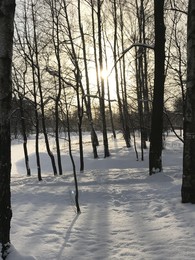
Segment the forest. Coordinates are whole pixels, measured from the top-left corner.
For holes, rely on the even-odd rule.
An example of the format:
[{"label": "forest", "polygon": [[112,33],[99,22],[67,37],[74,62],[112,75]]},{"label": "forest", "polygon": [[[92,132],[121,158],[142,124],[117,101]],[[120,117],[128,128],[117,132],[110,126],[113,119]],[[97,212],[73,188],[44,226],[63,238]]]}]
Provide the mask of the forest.
[{"label": "forest", "polygon": [[[44,163],[41,158],[44,145],[49,160],[48,166],[54,177],[66,175],[64,167],[62,142],[67,147],[65,155],[70,158],[75,186],[75,195],[74,199],[77,213],[81,212],[79,203],[78,174],[85,171],[85,147],[90,144],[91,157],[94,161],[113,158],[113,145],[119,135],[125,146],[134,156],[134,160],[141,163],[148,161],[147,175],[151,176],[163,172],[163,156],[164,144],[170,135],[183,144],[183,167],[180,196],[183,203],[195,203],[195,177],[194,173],[195,135],[195,121],[194,92],[195,84],[194,29],[193,31],[195,5],[192,0],[153,0],[27,0],[1,0],[0,5],[0,133],[0,192],[0,239],[2,259],[9,259],[10,237],[10,222],[12,217],[10,184],[11,174],[11,144],[19,139],[22,144],[25,175],[30,177],[35,175],[39,182],[43,181]],[[32,138],[34,139],[35,166],[32,173],[29,148]],[[74,153],[76,149],[79,163],[75,163]],[[86,135],[91,136],[86,144]],[[77,144],[75,149],[75,135]]]},{"label": "forest", "polygon": [[[122,131],[127,148],[133,146],[133,139],[136,131],[140,131],[141,135],[142,160],[144,160],[144,149],[146,149],[146,141],[150,139],[151,127],[151,115],[154,92],[154,81],[155,62],[154,47],[155,42],[154,21],[154,7],[151,1],[22,1],[18,3],[15,21],[15,28],[13,62],[13,83],[14,103],[11,121],[13,137],[23,136],[25,145],[28,134],[35,133],[37,142],[40,133],[44,133],[48,153],[51,158],[54,174],[62,174],[60,149],[58,141],[61,133],[72,132],[77,132],[79,136],[79,147],[81,159],[80,171],[84,169],[82,159],[83,155],[82,138],[83,131],[91,131],[91,141],[94,158],[98,158],[97,147],[98,143],[96,131],[102,131],[104,143],[104,157],[110,156],[107,132],[111,131],[116,139],[116,131]],[[163,133],[169,130],[181,129],[183,116],[183,102],[185,98],[186,78],[186,41],[187,3],[181,1],[178,7],[176,1],[166,1],[164,5],[163,18],[166,29],[166,41],[162,39],[163,31],[159,32],[160,52],[158,67],[163,66],[165,76],[163,80],[157,79],[158,82],[164,82],[163,116],[160,111],[160,98],[163,94],[158,91],[156,114],[158,119],[164,117]],[[49,133],[55,136],[58,159],[56,166],[51,154],[48,139]],[[157,19],[160,19],[160,9],[157,4]],[[163,60],[163,50],[165,58],[162,66],[159,62]],[[160,43],[166,44],[161,48]],[[28,154],[26,150],[26,161]]]}]

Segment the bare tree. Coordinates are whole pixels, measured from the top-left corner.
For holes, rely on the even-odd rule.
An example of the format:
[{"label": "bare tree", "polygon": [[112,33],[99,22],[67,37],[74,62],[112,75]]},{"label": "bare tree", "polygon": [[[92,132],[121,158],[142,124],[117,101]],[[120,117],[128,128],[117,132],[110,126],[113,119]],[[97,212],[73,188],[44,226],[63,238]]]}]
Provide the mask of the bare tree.
[{"label": "bare tree", "polygon": [[[182,2],[170,1],[170,5],[167,6],[166,17],[167,21],[166,38],[167,43],[166,58],[166,70],[168,86],[166,91],[166,85],[165,86],[165,95],[166,97],[166,92],[169,99],[171,96],[175,103],[179,95],[182,99],[184,104],[186,84],[186,70],[187,66],[186,51],[187,50],[186,45],[186,35],[184,32],[186,28],[187,18],[187,12],[181,12],[178,10],[183,10],[183,11],[187,9],[187,2],[183,3]],[[184,105],[183,106],[183,111],[180,113],[184,112]],[[170,88],[170,82],[172,82],[171,86]]]},{"label": "bare tree", "polygon": [[42,122],[43,133],[44,135],[47,152],[50,158],[53,170],[54,175],[57,175],[57,170],[54,156],[52,151],[51,150],[49,142],[49,140],[46,127],[45,116],[45,111],[44,104],[42,83],[41,76],[40,59],[39,54],[40,56],[39,48],[37,30],[37,24],[36,9],[35,11],[36,6],[33,2],[32,0],[31,1],[31,11],[33,27],[34,52],[35,55],[33,67],[35,67],[36,75],[36,77],[40,98],[41,120]]},{"label": "bare tree", "polygon": [[12,59],[13,38],[14,24],[15,0],[1,0],[0,3],[0,251],[0,255],[2,259],[6,259],[8,254],[8,250],[10,246],[10,224],[12,215],[11,204],[10,178],[11,168],[11,149],[10,126],[10,113],[11,109],[12,89],[12,81],[11,77]]},{"label": "bare tree", "polygon": [[105,83],[104,79],[101,75],[101,71],[102,72],[104,68],[103,59],[103,47],[102,38],[103,40],[102,33],[102,14],[101,9],[102,11],[102,6],[103,2],[101,0],[97,0],[97,21],[98,39],[98,43],[99,65],[100,78],[99,82],[100,86],[100,90],[99,94],[100,94],[99,98],[100,104],[100,112],[102,124],[103,139],[104,149],[104,156],[105,158],[110,156],[108,141],[107,132],[107,128],[105,112]]},{"label": "bare tree", "polygon": [[[122,99],[120,94],[121,90],[119,80],[119,70],[118,66],[115,66],[115,75],[116,89],[118,104],[120,119],[122,127],[123,135],[127,147],[131,147],[130,135],[129,120],[127,105],[126,85],[125,74],[125,59],[123,55],[122,59],[123,69],[124,81],[123,81],[125,86],[124,87],[122,93],[123,93],[122,97]],[[122,11],[121,2],[119,7],[120,13],[120,17],[118,18],[117,10],[118,8],[117,1],[115,0],[113,2],[113,21],[114,29],[113,46],[113,50],[114,62],[116,65],[117,61],[117,55],[119,51],[118,48],[119,42],[118,35],[118,31],[121,30],[121,35],[122,51],[124,51],[123,26],[122,15]],[[119,27],[119,23],[118,21],[120,18],[120,29],[117,27]],[[119,66],[122,71],[121,67],[121,62]]]},{"label": "bare tree", "polygon": [[[31,176],[31,171],[29,163],[28,149],[27,144],[27,138],[26,123],[25,112],[24,103],[26,92],[26,79],[27,65],[25,62],[25,67],[23,72],[21,76],[20,73],[21,72],[17,70],[15,66],[13,66],[14,78],[12,75],[15,92],[17,93],[16,98],[16,100],[18,96],[19,102],[20,119],[21,125],[21,130],[23,138],[23,146],[25,162],[27,174],[27,176]],[[19,81],[18,75],[20,75],[22,79],[22,83],[20,84],[20,79]],[[23,93],[21,93],[21,88],[23,89]],[[22,87],[21,85],[22,84]]]},{"label": "bare tree", "polygon": [[79,140],[80,161],[80,171],[84,171],[84,163],[83,146],[82,129],[83,109],[83,100],[82,75],[79,64],[73,37],[72,34],[70,19],[68,12],[68,6],[67,1],[63,0],[63,7],[66,21],[68,38],[70,42],[70,48],[68,47],[71,62],[74,67],[73,72],[75,80],[75,84],[74,89],[76,91],[77,109],[78,124]]},{"label": "bare tree", "polygon": [[[31,79],[32,77],[32,90],[30,86],[29,88],[28,86],[28,92],[30,92],[32,96],[32,101],[34,109],[34,120],[32,120],[32,124],[34,125],[35,129],[35,152],[36,156],[37,170],[38,180],[40,181],[42,180],[41,171],[41,164],[39,150],[39,143],[40,125],[39,114],[38,112],[39,108],[37,91],[36,78],[36,71],[34,59],[35,54],[33,45],[31,41],[31,38],[29,30],[29,22],[28,3],[24,2],[23,7],[23,15],[22,26],[15,23],[15,50],[19,55],[20,59],[18,60],[18,56],[15,57],[14,64],[15,68],[19,64],[21,64],[21,59],[25,61],[23,62],[28,66],[27,70],[29,70],[29,74],[26,76],[30,78]],[[23,28],[23,33],[21,32],[21,28]],[[21,70],[21,67],[18,67],[18,70]],[[21,95],[21,89],[18,94]],[[26,98],[25,94],[23,97]],[[24,74],[23,77],[25,76]]]},{"label": "bare tree", "polygon": [[57,156],[58,165],[59,175],[62,175],[63,171],[62,169],[61,156],[60,146],[59,139],[59,104],[61,96],[62,88],[62,79],[61,75],[62,73],[62,66],[60,48],[61,48],[60,41],[60,8],[58,11],[58,6],[56,2],[56,1],[51,0],[50,7],[51,14],[52,20],[52,39],[55,56],[57,63],[57,81],[56,88],[55,107],[55,140],[56,144]]},{"label": "bare tree", "polygon": [[149,169],[150,175],[162,171],[162,157],[161,159],[162,151],[162,142],[163,122],[163,118],[164,96],[164,85],[165,77],[164,73],[165,51],[165,36],[164,13],[164,0],[154,0],[154,5],[155,27],[155,68],[154,85],[153,104],[152,115],[151,132],[150,141],[149,164]]},{"label": "bare tree", "polygon": [[181,193],[183,203],[189,203],[187,202],[195,203],[195,162],[194,158],[195,154],[195,101],[194,103],[195,97],[195,73],[194,75],[195,67],[195,44],[194,40],[195,34],[195,3],[193,0],[189,0],[188,12],[187,35],[187,86],[185,102],[184,125],[184,140],[183,163],[183,173]]},{"label": "bare tree", "polygon": [[69,153],[73,169],[73,173],[75,186],[75,204],[77,212],[77,214],[80,214],[81,212],[79,202],[79,194],[78,183],[76,169],[75,163],[72,152],[71,139],[70,125],[69,112],[68,104],[66,98],[66,93],[64,88],[65,103],[66,111],[67,128],[68,137]]}]

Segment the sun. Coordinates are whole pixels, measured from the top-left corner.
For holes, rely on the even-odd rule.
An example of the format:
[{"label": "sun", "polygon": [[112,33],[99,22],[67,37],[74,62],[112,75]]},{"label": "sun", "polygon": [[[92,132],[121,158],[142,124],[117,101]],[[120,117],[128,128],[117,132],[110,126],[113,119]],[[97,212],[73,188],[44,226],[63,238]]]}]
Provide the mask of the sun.
[{"label": "sun", "polygon": [[104,68],[100,73],[100,76],[104,81],[107,91],[106,91],[108,95],[108,91],[109,91],[109,95],[112,100],[116,99],[116,83],[114,75],[114,73],[110,73],[110,71],[109,70]]},{"label": "sun", "polygon": [[100,73],[101,78],[104,78],[102,79],[107,80],[109,74],[107,69],[102,69]]},{"label": "sun", "polygon": [[[110,99],[115,100],[117,96],[116,93],[116,84],[115,75],[113,71],[111,74],[111,69],[104,68],[98,73],[99,78],[100,80],[100,78],[104,80],[105,87],[105,91],[106,97],[108,94],[108,86],[109,88],[109,93]],[[97,73],[95,68],[91,66],[89,70],[89,79],[92,93],[97,91]]]}]

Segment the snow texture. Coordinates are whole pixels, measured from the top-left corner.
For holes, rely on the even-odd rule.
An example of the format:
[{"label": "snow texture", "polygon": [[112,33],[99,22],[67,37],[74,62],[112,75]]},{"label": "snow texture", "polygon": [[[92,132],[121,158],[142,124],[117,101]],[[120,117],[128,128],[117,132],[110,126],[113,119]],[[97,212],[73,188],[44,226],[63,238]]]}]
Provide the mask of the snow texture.
[{"label": "snow texture", "polygon": [[[43,139],[40,140],[42,144],[41,159],[43,175],[43,182],[37,180],[34,149],[34,136],[28,143],[30,162],[32,177],[26,177],[23,156],[22,143],[19,139],[12,142],[12,201],[13,215],[11,233],[11,241],[14,246],[7,260],[28,260],[32,259],[43,260],[117,260],[122,259],[127,260],[131,259],[138,260],[159,260],[170,259],[174,260],[195,259],[195,206],[190,204],[182,204],[180,196],[182,172],[182,144],[172,134],[166,138],[166,146],[163,152],[163,172],[149,176],[148,163],[148,150],[145,151],[145,161],[137,161],[133,148],[127,148],[119,134],[116,141],[110,140],[110,147],[111,157],[104,159],[102,142],[98,149],[99,159],[93,159],[92,150],[87,133],[84,139],[85,171],[81,173],[78,171],[78,178],[80,197],[81,215],[76,214],[74,202],[74,182],[71,164],[68,154],[68,144],[63,140],[61,145],[63,168],[64,172],[63,176],[53,177],[50,161],[46,153]],[[78,140],[76,135],[73,142],[73,152],[76,165],[79,170]],[[55,142],[51,137],[50,143],[55,154]],[[35,258],[27,257],[32,254]]]}]

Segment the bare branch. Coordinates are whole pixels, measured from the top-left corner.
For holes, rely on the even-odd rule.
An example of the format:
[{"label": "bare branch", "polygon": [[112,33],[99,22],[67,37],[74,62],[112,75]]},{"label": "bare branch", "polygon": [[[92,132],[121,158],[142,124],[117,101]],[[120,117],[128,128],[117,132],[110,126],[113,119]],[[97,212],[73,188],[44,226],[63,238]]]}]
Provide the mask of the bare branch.
[{"label": "bare branch", "polygon": [[121,55],[117,60],[111,70],[108,76],[108,78],[111,74],[113,70],[116,65],[124,56],[124,55],[134,47],[141,47],[150,49],[154,50],[155,46],[153,45],[146,44],[142,43],[133,43],[132,45],[123,51]]},{"label": "bare branch", "polygon": [[167,8],[164,10],[169,11],[174,11],[179,12],[183,14],[188,15],[188,12],[177,8]]}]

